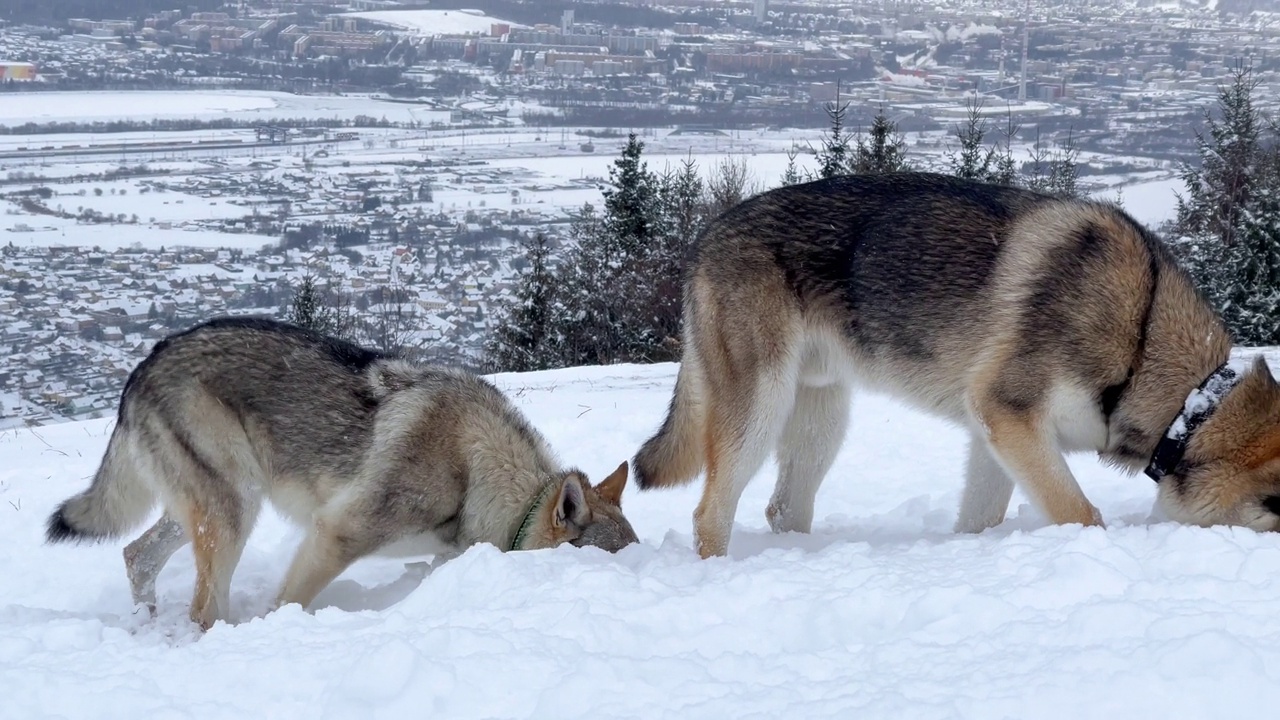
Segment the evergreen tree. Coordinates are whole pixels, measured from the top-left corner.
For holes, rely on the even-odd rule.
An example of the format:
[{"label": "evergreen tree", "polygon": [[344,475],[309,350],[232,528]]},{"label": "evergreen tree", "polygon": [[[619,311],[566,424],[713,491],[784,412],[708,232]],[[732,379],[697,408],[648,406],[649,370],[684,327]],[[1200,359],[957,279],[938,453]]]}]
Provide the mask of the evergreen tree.
[{"label": "evergreen tree", "polygon": [[716,168],[710,183],[704,183],[695,162],[691,159],[684,161],[676,172],[664,178],[662,190],[666,232],[656,251],[647,258],[644,278],[637,278],[647,287],[648,311],[642,320],[650,329],[644,346],[631,356],[634,361],[658,362],[679,359],[679,337],[682,318],[683,265],[688,249],[711,218],[742,200],[745,183],[745,164],[726,161]]},{"label": "evergreen tree", "polygon": [[[695,161],[688,159],[681,162],[679,169],[662,179],[660,193],[662,200],[662,208],[668,219],[664,224],[668,231],[663,238],[660,252],[667,264],[678,268],[686,249],[700,231],[709,214],[724,210],[741,200],[740,195],[731,189],[722,190],[722,197],[709,199],[708,194],[712,192],[703,181]],[[717,207],[717,199],[724,207]]]},{"label": "evergreen tree", "polygon": [[1071,136],[1051,150],[1041,140],[1037,129],[1036,139],[1033,145],[1027,175],[1024,184],[1030,189],[1067,198],[1077,198],[1082,196],[1078,183],[1078,150]]},{"label": "evergreen tree", "polygon": [[995,149],[985,144],[988,128],[987,124],[981,113],[982,101],[972,99],[966,102],[966,123],[962,126],[958,125],[952,130],[960,146],[948,157],[952,174],[958,178],[986,181],[995,158]]},{"label": "evergreen tree", "polygon": [[788,163],[781,180],[781,185],[786,186],[798,184],[803,180],[795,162],[798,155],[797,150],[793,147],[787,151]]},{"label": "evergreen tree", "polygon": [[836,99],[825,107],[830,127],[828,136],[824,137],[816,154],[818,169],[814,179],[820,178],[825,179],[849,173],[851,153],[850,139],[844,128],[847,105],[840,101],[840,86],[837,82]]},{"label": "evergreen tree", "polygon": [[526,371],[546,369],[555,365],[555,356],[550,344],[555,281],[550,265],[550,245],[545,233],[539,232],[531,236],[524,236],[521,241],[529,266],[521,275],[513,303],[486,344],[486,363],[495,371]]},{"label": "evergreen tree", "polygon": [[1197,145],[1200,162],[1199,168],[1184,164],[1181,175],[1188,192],[1186,199],[1179,197],[1177,226],[1181,232],[1193,235],[1208,234],[1227,247],[1232,245],[1251,197],[1254,184],[1251,175],[1257,163],[1263,120],[1253,101],[1253,93],[1258,83],[1247,66],[1237,66],[1232,73],[1229,84],[1219,90],[1218,103],[1221,120],[1215,119],[1207,108],[1204,112],[1207,133],[1197,132]]},{"label": "evergreen tree", "polygon": [[972,99],[966,102],[966,120],[963,126],[956,126],[953,131],[959,143],[958,149],[949,158],[953,176],[1004,185],[1013,185],[1016,180],[1016,164],[1012,156],[1011,142],[1016,130],[1010,113],[1009,125],[1004,134],[1005,140],[1003,147],[986,143],[989,127],[981,112],[983,103],[981,99]]},{"label": "evergreen tree", "polygon": [[1078,157],[1079,153],[1071,133],[1068,132],[1067,138],[1059,144],[1058,150],[1050,162],[1049,187],[1051,192],[1061,197],[1070,198],[1080,198],[1082,194],[1078,186]]},{"label": "evergreen tree", "polygon": [[309,273],[298,282],[285,313],[285,319],[289,322],[328,335],[345,339],[353,339],[354,319],[348,307],[337,303],[319,286],[315,277]]},{"label": "evergreen tree", "polygon": [[[643,145],[632,137],[612,168],[602,213],[587,203],[571,222],[562,260],[552,279],[535,279],[533,270],[523,278],[513,307],[509,307],[507,325],[500,328],[487,351],[492,363],[509,369],[673,360],[678,356],[678,337],[681,320],[683,256],[706,222],[713,193],[721,203],[735,203],[746,190],[745,163],[724,163],[712,180],[717,192],[711,193],[692,159],[673,171],[656,176],[642,162]],[[539,287],[554,287],[554,291],[538,292]],[[544,262],[543,278],[551,275]]]},{"label": "evergreen tree", "polygon": [[318,285],[314,276],[309,273],[300,280],[296,287],[286,314],[287,322],[322,333],[327,333],[332,329],[333,321],[332,313],[325,300],[323,291]]},{"label": "evergreen tree", "polygon": [[659,187],[658,179],[642,160],[644,143],[638,139],[635,133],[631,133],[620,156],[609,169],[609,183],[611,187],[603,191],[604,213],[612,239],[618,243],[620,251],[633,253],[653,239],[659,232],[657,207]]},{"label": "evergreen tree", "polygon": [[1250,345],[1280,345],[1280,135],[1274,127],[1264,138],[1265,119],[1255,105],[1253,95],[1257,84],[1247,66],[1236,67],[1228,84],[1220,89],[1218,99],[1219,119],[1205,111],[1206,131],[1197,135],[1200,167],[1183,166],[1182,178],[1188,191],[1179,197],[1175,249],[1208,300],[1220,312],[1239,343]]},{"label": "evergreen tree", "polygon": [[860,135],[856,138],[849,164],[849,171],[854,174],[878,174],[907,171],[912,169],[906,158],[906,145],[905,140],[898,131],[896,124],[887,117],[882,107],[873,120],[867,140]]},{"label": "evergreen tree", "polygon": [[597,365],[614,363],[621,355],[622,335],[616,318],[616,308],[620,304],[614,294],[620,290],[616,278],[620,266],[609,259],[609,222],[586,203],[570,225],[568,237],[570,247],[556,275],[556,293],[552,311],[555,344],[559,348],[557,366]]},{"label": "evergreen tree", "polygon": [[1239,232],[1229,254],[1228,272],[1233,281],[1227,287],[1224,315],[1239,342],[1251,345],[1280,345],[1280,148],[1273,142],[1258,165],[1258,181],[1254,186],[1249,210],[1243,214]]},{"label": "evergreen tree", "polygon": [[679,307],[666,284],[677,274],[688,237],[701,220],[691,198],[701,192],[701,183],[690,163],[682,172],[662,177],[650,172],[642,161],[643,145],[633,133],[610,171],[610,188],[604,192],[604,209],[598,216],[588,205],[571,226],[570,238],[574,245],[558,277],[560,291],[555,326],[562,337],[559,347],[562,365],[601,364],[624,361],[642,362],[667,355],[661,350],[671,330],[672,307]]},{"label": "evergreen tree", "polygon": [[1018,185],[1018,166],[1012,151],[1012,140],[1019,128],[1012,122],[1012,113],[1008,117],[1008,122],[1006,128],[1003,132],[1004,138],[1004,146],[998,153],[992,168],[990,178],[993,183],[1012,187]]}]

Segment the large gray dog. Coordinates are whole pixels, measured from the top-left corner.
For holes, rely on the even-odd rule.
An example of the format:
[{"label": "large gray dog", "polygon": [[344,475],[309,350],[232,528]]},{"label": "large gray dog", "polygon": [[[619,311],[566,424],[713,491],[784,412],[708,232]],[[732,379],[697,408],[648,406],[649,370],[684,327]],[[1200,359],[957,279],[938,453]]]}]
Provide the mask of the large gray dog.
[{"label": "large gray dog", "polygon": [[641,489],[689,482],[705,467],[707,484],[694,520],[701,555],[724,555],[740,494],[773,450],[781,471],[767,514],[774,531],[809,531],[815,495],[844,438],[853,388],[872,387],[968,427],[972,437],[957,530],[979,531],[1003,520],[1015,482],[1054,523],[1102,524],[1101,515],[1084,495],[1063,458],[1063,451],[1092,450],[1119,467],[1146,472],[1158,482],[1158,499],[1173,519],[1196,524],[1235,524],[1271,531],[1280,523],[1280,387],[1261,358],[1252,364],[1229,363],[1232,337],[1157,237],[1115,206],[922,173],[840,177],[772,190],[745,201],[716,220],[696,243],[684,290],[683,356],[668,418],[636,456],[633,470]]}]

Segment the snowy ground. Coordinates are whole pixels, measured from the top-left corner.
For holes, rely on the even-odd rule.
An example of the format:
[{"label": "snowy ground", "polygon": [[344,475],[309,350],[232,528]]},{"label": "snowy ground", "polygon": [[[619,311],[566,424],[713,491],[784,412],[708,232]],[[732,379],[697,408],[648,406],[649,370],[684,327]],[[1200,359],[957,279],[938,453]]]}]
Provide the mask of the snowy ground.
[{"label": "snowy ground", "polygon": [[154,119],[211,119],[232,116],[244,120],[266,120],[284,118],[350,119],[362,114],[398,122],[420,121],[425,122],[447,118],[447,113],[434,112],[427,116],[422,115],[425,108],[382,101],[363,95],[297,95],[283,92],[246,90],[186,91],[84,91],[17,93],[7,96],[0,106],[0,125],[19,125],[29,122],[90,122],[123,119],[142,121]]},{"label": "snowy ground", "polygon": [[[1106,530],[1050,526],[1016,494],[1006,523],[977,537],[951,534],[961,482],[964,433],[877,395],[856,399],[852,432],[819,496],[814,534],[775,537],[763,521],[774,468],[766,468],[742,500],[729,558],[701,561],[692,550],[691,517],[699,487],[641,494],[629,487],[623,504],[642,540],[617,555],[571,548],[508,554],[480,546],[426,575],[397,559],[362,560],[322,594],[312,615],[292,607],[260,618],[301,534],[271,513],[258,525],[232,587],[237,625],[218,625],[199,640],[183,622],[194,578],[190,551],[180,551],[159,579],[160,618],[148,622],[132,612],[118,542],[89,547],[43,546],[42,522],[58,501],[84,487],[105,446],[108,421],[67,424],[0,434],[0,698],[2,718],[406,718],[656,718],[1207,718],[1253,716],[1280,702],[1280,536],[1236,529],[1180,527],[1151,520],[1152,482],[1105,469],[1087,455],[1071,459],[1083,486],[1110,524]],[[673,382],[674,365],[586,368],[496,378],[563,455],[597,479],[630,455],[659,423]]]}]

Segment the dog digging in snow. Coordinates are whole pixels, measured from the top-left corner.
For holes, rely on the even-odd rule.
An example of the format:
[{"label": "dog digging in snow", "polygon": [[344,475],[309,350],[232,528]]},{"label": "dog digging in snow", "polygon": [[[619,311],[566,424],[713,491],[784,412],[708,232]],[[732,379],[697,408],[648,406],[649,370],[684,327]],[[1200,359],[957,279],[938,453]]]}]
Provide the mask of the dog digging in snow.
[{"label": "dog digging in snow", "polygon": [[1103,526],[1101,514],[1082,492],[1062,453],[1094,450],[1108,463],[1155,479],[1158,505],[1175,521],[1199,525],[1229,524],[1274,531],[1280,523],[1280,388],[1261,357],[1250,363],[1230,360],[1232,337],[1159,238],[1116,206],[922,173],[830,178],[768,191],[741,203],[714,221],[696,241],[685,272],[681,367],[665,421],[632,460],[635,481],[645,490],[687,483],[705,469],[705,486],[694,516],[695,542],[701,557],[725,555],[741,492],[773,450],[780,470],[765,516],[773,532],[810,532],[817,491],[847,433],[851,392],[865,385],[968,427],[971,437],[956,532],[979,532],[1003,521],[1016,483],[1052,523]]},{"label": "dog digging in snow", "polygon": [[564,543],[616,551],[637,539],[619,504],[628,477],[626,463],[594,487],[580,471],[558,466],[547,443],[493,384],[464,371],[419,365],[283,323],[259,318],[222,318],[163,339],[127,379],[105,456],[88,490],[64,502],[48,519],[48,542],[116,537],[146,518],[159,497],[165,509],[159,520],[123,551],[134,600],[154,611],[156,576],[175,551],[192,541],[197,578],[190,618],[205,629],[228,616],[231,579],[264,498],[307,531],[274,605],[307,604],[351,563],[401,540],[446,558],[482,541],[506,550],[549,548]]}]

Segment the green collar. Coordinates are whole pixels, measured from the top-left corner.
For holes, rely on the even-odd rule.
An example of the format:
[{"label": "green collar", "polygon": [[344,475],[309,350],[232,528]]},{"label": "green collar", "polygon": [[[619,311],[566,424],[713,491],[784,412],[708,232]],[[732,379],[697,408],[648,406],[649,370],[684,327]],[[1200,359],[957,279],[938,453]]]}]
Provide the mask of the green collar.
[{"label": "green collar", "polygon": [[555,480],[552,480],[543,487],[533,501],[521,524],[518,529],[510,548],[510,551],[521,550],[528,529],[538,508],[542,505],[550,489],[557,484]]}]

